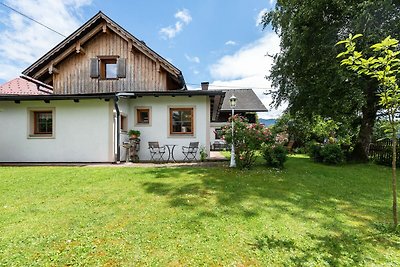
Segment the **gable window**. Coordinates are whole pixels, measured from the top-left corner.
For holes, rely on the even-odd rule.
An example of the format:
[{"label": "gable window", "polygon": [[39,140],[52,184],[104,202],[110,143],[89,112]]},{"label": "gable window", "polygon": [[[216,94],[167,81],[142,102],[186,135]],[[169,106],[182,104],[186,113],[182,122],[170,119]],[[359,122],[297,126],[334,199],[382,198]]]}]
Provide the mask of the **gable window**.
[{"label": "gable window", "polygon": [[103,79],[116,79],[117,77],[117,59],[115,58],[113,58],[108,59],[100,59],[100,78]]},{"label": "gable window", "polygon": [[193,115],[194,109],[192,108],[170,108],[169,112],[170,114],[170,134],[193,134],[194,132]]},{"label": "gable window", "polygon": [[38,110],[34,109],[36,110],[29,110],[29,120],[30,118],[29,127],[29,137],[50,137],[50,138],[54,137],[54,109],[48,109]]},{"label": "gable window", "polygon": [[98,56],[100,57],[90,59],[90,78],[99,78],[102,80],[111,80],[121,78],[126,78],[126,59],[115,56]]},{"label": "gable window", "polygon": [[136,112],[137,118],[137,124],[149,124],[150,122],[150,109],[148,108],[137,108]]}]

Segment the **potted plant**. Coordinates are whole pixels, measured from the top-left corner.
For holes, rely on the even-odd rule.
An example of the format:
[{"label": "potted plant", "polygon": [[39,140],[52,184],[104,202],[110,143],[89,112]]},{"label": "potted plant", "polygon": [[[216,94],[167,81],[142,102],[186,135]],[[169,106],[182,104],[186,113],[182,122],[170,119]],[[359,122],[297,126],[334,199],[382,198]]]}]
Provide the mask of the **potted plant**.
[{"label": "potted plant", "polygon": [[135,139],[139,138],[141,133],[140,132],[139,130],[134,130],[132,129],[128,131],[128,136],[129,134],[130,139]]}]

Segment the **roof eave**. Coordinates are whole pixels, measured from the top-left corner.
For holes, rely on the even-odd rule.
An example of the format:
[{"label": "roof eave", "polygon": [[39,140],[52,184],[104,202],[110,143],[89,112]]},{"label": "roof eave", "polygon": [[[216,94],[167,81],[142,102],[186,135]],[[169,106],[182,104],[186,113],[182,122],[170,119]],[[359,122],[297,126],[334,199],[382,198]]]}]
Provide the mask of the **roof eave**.
[{"label": "roof eave", "polygon": [[130,95],[124,96],[128,98],[133,98],[147,96],[203,96],[215,96],[217,95],[224,96],[225,93],[223,92],[197,91],[186,90],[182,91],[136,91],[122,92],[108,93],[86,94],[60,94],[38,95],[0,95],[0,101],[13,101],[20,100],[18,101],[41,100],[63,100],[86,99],[110,99],[115,98],[117,94],[123,95],[125,93]]}]

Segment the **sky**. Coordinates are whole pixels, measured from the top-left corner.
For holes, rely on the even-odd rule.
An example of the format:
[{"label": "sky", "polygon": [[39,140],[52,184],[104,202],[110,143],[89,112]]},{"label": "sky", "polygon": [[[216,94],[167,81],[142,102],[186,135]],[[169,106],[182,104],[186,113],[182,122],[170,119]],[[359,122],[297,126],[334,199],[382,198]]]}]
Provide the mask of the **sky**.
[{"label": "sky", "polygon": [[[232,0],[228,1],[212,0],[148,0],[144,1],[134,0],[0,0],[0,1],[60,33],[67,36],[93,16],[100,10],[121,26],[139,39],[145,41],[147,45],[182,71],[189,89],[200,89],[200,82],[210,82],[210,89],[252,88],[270,111],[258,114],[262,118],[278,118],[286,106],[274,109],[270,106],[271,98],[263,93],[271,88],[271,83],[265,77],[269,72],[273,62],[271,56],[279,52],[279,38],[269,27],[265,29],[260,25],[261,14],[275,6],[275,0]],[[5,7],[0,4],[0,84],[19,76],[23,70],[29,66],[65,38]]]}]

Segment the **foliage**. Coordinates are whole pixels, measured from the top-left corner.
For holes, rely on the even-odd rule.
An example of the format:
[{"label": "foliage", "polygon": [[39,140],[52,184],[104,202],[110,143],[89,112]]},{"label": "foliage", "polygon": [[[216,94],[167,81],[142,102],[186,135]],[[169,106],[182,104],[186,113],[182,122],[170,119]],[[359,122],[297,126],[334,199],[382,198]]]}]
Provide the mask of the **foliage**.
[{"label": "foliage", "polygon": [[391,135],[387,132],[386,128],[387,130],[389,126],[389,121],[385,119],[380,119],[382,120],[377,120],[376,124],[374,125],[373,132],[373,140],[376,141],[380,141],[386,139],[390,139],[391,137]]},{"label": "foliage", "polygon": [[283,168],[283,166],[287,158],[288,151],[287,150],[283,145],[279,144],[266,144],[268,145],[264,145],[262,151],[263,157],[266,161],[266,165],[277,168]]},{"label": "foliage", "polygon": [[339,164],[344,162],[344,154],[339,144],[331,143],[333,144],[326,144],[321,147],[320,153],[322,160],[323,163],[330,164]]},{"label": "foliage", "polygon": [[274,9],[266,13],[263,20],[264,27],[271,25],[280,37],[280,53],[274,56],[274,64],[268,77],[272,82],[273,87],[278,89],[269,92],[273,97],[275,106],[285,102],[289,103],[289,111],[293,114],[299,112],[308,119],[315,115],[320,115],[324,118],[328,117],[352,129],[359,129],[358,136],[353,142],[355,148],[354,159],[367,160],[367,150],[376,116],[379,100],[376,96],[376,83],[373,79],[367,78],[360,79],[355,74],[342,69],[333,59],[338,53],[338,48],[333,45],[345,37],[351,32],[362,32],[366,37],[361,45],[365,48],[378,41],[384,35],[400,36],[400,4],[398,0],[320,0],[310,1],[288,0],[278,0]]},{"label": "foliage", "polygon": [[322,146],[321,143],[315,142],[316,141],[312,141],[307,144],[307,148],[308,154],[312,160],[313,159],[316,162],[323,162],[323,159],[321,154],[321,150]]},{"label": "foliage", "polygon": [[206,160],[208,155],[205,147],[203,146],[201,146],[199,151],[200,155],[200,161],[203,162]]},{"label": "foliage", "polygon": [[344,57],[341,61],[341,65],[347,66],[347,68],[361,75],[367,76],[376,79],[380,85],[378,94],[379,98],[379,104],[385,109],[389,125],[383,124],[388,127],[384,131],[390,133],[392,138],[392,183],[393,205],[393,216],[394,226],[397,227],[398,223],[397,206],[396,171],[396,159],[397,135],[399,128],[399,122],[396,117],[396,114],[400,108],[400,87],[397,78],[400,74],[400,60],[399,41],[388,36],[382,41],[371,46],[375,54],[367,58],[363,52],[356,51],[356,39],[363,35],[359,34],[354,35],[350,34],[348,38],[337,43],[345,45],[346,50],[338,55],[337,58]]},{"label": "foliage", "polygon": [[138,130],[136,130],[132,129],[128,131],[128,135],[131,136],[132,135],[136,135],[138,138],[141,134],[142,133]]},{"label": "foliage", "polygon": [[341,147],[338,143],[329,143],[323,144],[316,142],[310,142],[308,145],[309,156],[316,162],[317,162],[336,165],[344,162],[345,158],[344,152]]},{"label": "foliage", "polygon": [[223,167],[160,167],[154,168],[132,167],[2,167],[0,178],[0,233],[0,266],[166,266],[170,265],[195,266],[224,266],[235,265],[250,266],[396,266],[400,262],[399,235],[388,231],[386,227],[388,220],[384,214],[387,209],[387,176],[391,173],[388,168],[376,165],[356,164],[335,167],[316,164],[304,158],[290,156],[283,171],[266,168],[261,163],[247,172]]},{"label": "foliage", "polygon": [[[233,141],[235,148],[235,152],[236,162],[239,168],[250,168],[254,163],[256,157],[256,151],[260,149],[262,144],[265,142],[272,142],[272,137],[271,132],[269,129],[258,123],[248,123],[248,120],[245,118],[236,114],[233,116],[234,128],[234,136]],[[222,128],[223,137],[227,142],[230,146],[232,143],[232,127],[231,123]],[[232,121],[232,117],[229,120],[230,123]]]},{"label": "foliage", "polygon": [[294,140],[297,147],[305,147],[310,141],[315,140],[321,143],[333,139],[340,144],[350,145],[352,139],[356,133],[349,125],[343,125],[343,123],[339,123],[328,117],[324,118],[318,115],[315,115],[308,119],[298,114],[293,115],[289,113],[284,113],[277,121],[277,123],[273,126],[271,131],[275,134],[282,132],[288,132],[290,140]]}]

